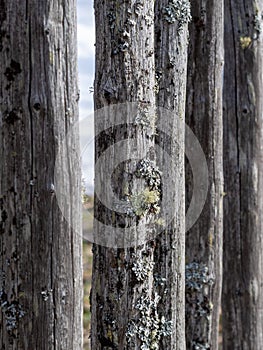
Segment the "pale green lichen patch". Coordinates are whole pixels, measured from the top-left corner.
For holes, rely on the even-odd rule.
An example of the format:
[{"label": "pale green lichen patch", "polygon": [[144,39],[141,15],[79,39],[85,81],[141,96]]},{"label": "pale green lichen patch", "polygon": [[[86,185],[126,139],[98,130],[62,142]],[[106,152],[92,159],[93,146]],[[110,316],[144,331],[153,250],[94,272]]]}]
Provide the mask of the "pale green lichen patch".
[{"label": "pale green lichen patch", "polygon": [[191,13],[191,8],[190,1],[188,0],[169,0],[168,5],[163,8],[163,12],[164,18],[167,22],[171,24],[177,22],[178,22],[178,29],[177,27],[178,32],[181,32],[184,26],[190,22],[192,18]]},{"label": "pale green lichen patch", "polygon": [[155,220],[155,224],[161,227],[164,227],[165,225],[165,220],[164,219],[160,217],[161,218],[159,218]]},{"label": "pale green lichen patch", "polygon": [[159,192],[156,190],[152,190],[151,192],[148,188],[138,194],[134,195],[132,195],[130,199],[135,215],[139,217],[143,217],[148,214],[152,213],[154,214],[158,214],[160,210],[159,203],[160,198],[159,196]]},{"label": "pale green lichen patch", "polygon": [[240,37],[240,44],[242,49],[247,49],[250,45],[252,41],[252,39],[250,37],[246,36],[242,37]]},{"label": "pale green lichen patch", "polygon": [[138,193],[129,195],[127,199],[131,206],[127,211],[127,214],[131,216],[137,216],[139,219],[148,215],[154,215],[160,213],[161,191],[161,173],[157,167],[148,159],[144,159],[138,162],[134,175],[138,178],[144,179],[146,183],[146,188]]}]

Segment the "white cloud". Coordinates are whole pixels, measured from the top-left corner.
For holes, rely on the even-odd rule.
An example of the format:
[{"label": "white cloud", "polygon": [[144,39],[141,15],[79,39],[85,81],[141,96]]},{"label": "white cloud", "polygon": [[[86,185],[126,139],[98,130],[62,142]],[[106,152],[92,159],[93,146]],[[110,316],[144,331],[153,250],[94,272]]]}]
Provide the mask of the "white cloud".
[{"label": "white cloud", "polygon": [[93,26],[89,25],[81,24],[79,22],[78,27],[78,54],[79,58],[85,58],[94,57],[95,55],[95,45],[94,47],[95,41],[95,29]]},{"label": "white cloud", "polygon": [[82,155],[82,169],[83,175],[86,180],[86,184],[88,192],[92,193],[94,185],[93,179],[94,177],[94,129],[93,106],[93,95],[90,91],[90,87],[93,87],[94,75],[95,49],[95,30],[93,10],[93,4],[92,0],[78,0],[78,47],[79,71],[80,105],[80,136]]},{"label": "white cloud", "polygon": [[79,81],[80,87],[86,94],[86,90],[88,93],[93,85],[94,77],[92,73],[87,72],[88,68],[84,66],[83,68],[82,65],[79,65]]}]

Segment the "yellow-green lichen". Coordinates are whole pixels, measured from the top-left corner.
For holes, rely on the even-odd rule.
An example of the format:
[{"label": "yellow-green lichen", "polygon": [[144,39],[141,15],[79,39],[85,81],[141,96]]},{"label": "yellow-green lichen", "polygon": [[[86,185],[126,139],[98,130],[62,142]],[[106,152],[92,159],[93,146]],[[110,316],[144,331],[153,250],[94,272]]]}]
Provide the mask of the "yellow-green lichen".
[{"label": "yellow-green lichen", "polygon": [[155,223],[160,226],[164,227],[165,225],[165,220],[162,218],[157,218],[159,219],[155,220]]},{"label": "yellow-green lichen", "polygon": [[160,199],[159,192],[156,190],[149,190],[148,188],[136,195],[131,196],[130,200],[131,200],[132,207],[134,211],[137,216],[142,217],[149,213],[158,213],[160,209],[159,208],[158,203]]},{"label": "yellow-green lichen", "polygon": [[139,219],[146,216],[146,215],[157,214],[160,212],[161,195],[161,173],[157,167],[148,159],[143,159],[138,162],[135,170],[134,175],[138,178],[144,179],[146,184],[146,188],[138,193],[129,195],[127,199],[129,204],[129,208],[127,209],[126,213],[131,216],[137,216]]},{"label": "yellow-green lichen", "polygon": [[252,39],[251,38],[247,36],[243,36],[243,38],[241,35],[240,40],[240,44],[242,49],[247,49],[250,45],[252,41]]}]

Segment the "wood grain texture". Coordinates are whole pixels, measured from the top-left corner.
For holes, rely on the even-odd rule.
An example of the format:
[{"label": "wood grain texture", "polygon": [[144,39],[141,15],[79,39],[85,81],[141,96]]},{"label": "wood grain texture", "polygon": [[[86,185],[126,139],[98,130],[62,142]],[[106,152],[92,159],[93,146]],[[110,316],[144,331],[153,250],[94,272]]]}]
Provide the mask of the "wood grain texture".
[{"label": "wood grain texture", "polygon": [[[175,177],[172,183],[179,188],[175,197],[169,204],[174,209],[175,219],[169,228],[161,237],[148,240],[143,244],[135,244],[133,248],[105,248],[98,244],[93,246],[93,276],[91,297],[92,311],[92,332],[91,337],[92,349],[112,348],[117,349],[184,349],[184,244],[184,154],[179,150],[178,143],[183,149],[184,128],[179,128],[178,118],[183,119],[184,112],[186,69],[186,29],[184,25],[179,44],[177,23],[169,25],[165,18],[163,10],[169,2],[160,2],[155,9],[156,23],[154,19],[154,3],[150,1],[95,1],[96,31],[96,58],[95,109],[125,102],[138,102],[139,122],[135,123],[129,113],[123,114],[122,127],[116,127],[116,118],[114,114],[108,114],[113,126],[96,137],[96,161],[110,145],[119,141],[136,139],[136,148],[129,148],[125,159],[132,158],[137,150],[144,151],[148,161],[161,170],[163,159],[159,159],[155,151],[155,144],[162,146],[162,142],[171,142],[167,146],[179,167],[171,170],[171,175]],[[119,198],[129,199],[140,190],[145,189],[145,184],[136,184],[131,161],[119,167],[112,180],[112,185]],[[165,136],[156,138],[155,107],[158,102],[160,106],[176,111],[173,122],[172,141]],[[96,219],[115,227],[128,227],[129,221],[125,215],[120,215],[104,209],[97,197],[95,208]],[[111,172],[110,165],[98,169],[95,178],[96,186],[102,186]],[[160,54],[163,48],[171,55],[176,63],[173,69],[167,69],[169,56]],[[136,243],[143,237],[147,238],[149,232],[137,230],[134,237]],[[99,224],[95,224],[94,238],[102,237],[105,233]],[[158,44],[154,47],[154,30],[160,31]],[[140,222],[151,220],[151,214],[136,219]],[[125,193],[123,188],[128,174],[129,191]],[[108,157],[113,163],[117,155],[112,151]],[[97,118],[95,130],[101,129],[99,118]],[[145,271],[142,278],[138,278],[140,267]],[[159,280],[166,281],[164,285],[158,287]],[[109,189],[105,187],[103,193],[107,196]],[[173,80],[177,79],[176,86],[173,86]],[[148,117],[141,115],[142,109]],[[159,74],[162,69],[163,79]],[[177,45],[172,46],[173,39]],[[166,87],[169,93],[165,96]]]},{"label": "wood grain texture", "polygon": [[[189,27],[189,40],[187,90],[186,122],[199,140],[206,157],[209,176],[208,192],[206,202],[200,217],[194,225],[186,234],[186,335],[187,349],[218,349],[218,333],[222,278],[222,247],[223,225],[223,135],[222,112],[223,66],[224,55],[223,44],[223,1],[203,1],[199,2],[191,1],[192,7],[192,21]],[[186,163],[186,207],[188,208],[191,199],[193,183],[190,164]],[[199,287],[192,286],[191,278],[197,280]]]},{"label": "wood grain texture", "polygon": [[263,84],[263,62],[262,21],[263,1],[241,1],[237,2],[225,0],[225,65],[224,82],[225,86],[224,95],[224,166],[225,188],[226,195],[224,201],[224,283],[222,303],[223,329],[223,349],[263,349],[263,276],[262,269],[263,240],[262,236],[263,210],[262,186],[263,176],[263,106],[262,102]]},{"label": "wood grain texture", "polygon": [[[77,134],[69,137],[67,143],[62,142],[71,126],[78,120],[78,108],[76,37],[76,5],[74,1],[19,2],[1,0],[0,5],[0,52],[0,74],[1,78],[0,97],[0,201],[1,219],[0,223],[1,265],[1,313],[0,344],[1,349],[82,349],[82,241],[80,227],[80,171]],[[62,214],[58,206],[54,184],[55,160],[60,164],[59,172],[61,183],[66,194],[67,220]]]},{"label": "wood grain texture", "polygon": [[[185,280],[184,276],[185,266],[185,204],[184,141],[185,137],[184,128],[186,89],[187,56],[188,36],[188,18],[183,18],[183,23],[172,18],[173,24],[165,19],[165,9],[170,8],[171,2],[164,0],[155,2],[155,63],[158,80],[158,90],[156,96],[156,102],[160,112],[158,116],[157,125],[158,130],[163,130],[164,116],[167,112],[170,120],[169,125],[170,129],[168,134],[157,131],[156,141],[159,146],[169,152],[169,157],[174,161],[169,164],[169,176],[172,180],[171,184],[175,191],[171,189],[171,193],[166,204],[174,214],[173,219],[156,238],[154,273],[164,279],[164,283],[158,287],[158,292],[162,297],[159,306],[159,313],[172,321],[172,327],[171,336],[162,338],[159,349],[173,349],[181,350],[185,349],[185,298],[184,294],[185,288]],[[158,159],[161,170],[165,165],[165,159]],[[190,2],[184,1],[185,6],[190,8]]]},{"label": "wood grain texture", "polygon": [[[148,1],[96,0],[95,5],[96,39],[96,67],[94,93],[95,110],[127,102],[137,102],[139,107],[134,115],[129,107],[124,107],[120,126],[115,112],[109,113],[104,122],[95,115],[95,130],[97,136],[95,142],[95,158],[97,163],[104,151],[108,150],[107,163],[96,168],[95,175],[95,217],[98,221],[94,226],[94,241],[98,243],[93,245],[93,264],[91,302],[91,346],[93,350],[108,349],[139,349],[143,346],[157,341],[152,333],[152,324],[153,312],[149,306],[154,297],[153,278],[151,266],[153,259],[153,243],[138,243],[145,232],[135,228],[133,240],[133,248],[122,248],[112,240],[112,247],[102,246],[104,235],[113,237],[115,228],[123,228],[124,236],[129,234],[124,229],[137,221],[144,222],[146,218],[133,217],[129,218],[126,213],[119,214],[117,208],[112,211],[96,196],[96,190],[102,186],[102,193],[107,197],[110,191],[107,185],[107,177],[112,176],[111,186],[119,199],[126,200],[145,188],[144,182],[138,184],[134,172],[138,158],[135,162],[128,162],[139,151],[144,150],[148,155],[154,144],[153,135],[154,127],[145,129],[142,125],[135,123],[136,113],[140,114],[143,110],[153,116],[155,105],[155,94],[154,90],[155,82],[154,57],[154,16],[153,1]],[[135,148],[129,146],[125,155],[126,162],[120,163],[112,174],[111,166],[119,157],[121,150],[114,149],[110,150],[110,146],[122,141],[133,142],[135,140]],[[145,274],[143,278],[139,279],[134,270],[139,263],[146,264],[149,268],[149,274]],[[143,324],[138,305],[144,305],[152,318]],[[108,226],[108,233],[102,225],[103,222]],[[111,128],[107,126],[110,121]]]}]

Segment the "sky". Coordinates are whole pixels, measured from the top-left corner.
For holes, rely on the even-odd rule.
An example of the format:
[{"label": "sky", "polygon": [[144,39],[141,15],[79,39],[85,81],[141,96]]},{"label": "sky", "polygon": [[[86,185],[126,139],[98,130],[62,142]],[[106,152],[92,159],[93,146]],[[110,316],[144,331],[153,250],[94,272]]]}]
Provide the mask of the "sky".
[{"label": "sky", "polygon": [[83,177],[85,181],[86,189],[89,194],[93,194],[94,163],[93,156],[94,155],[93,138],[94,133],[93,129],[94,125],[93,114],[93,95],[91,91],[93,86],[94,79],[95,59],[95,27],[94,23],[93,0],[77,0],[78,12],[78,61],[79,77],[80,99],[79,109],[80,117],[80,138],[85,141],[85,145],[82,148],[82,169]]}]

